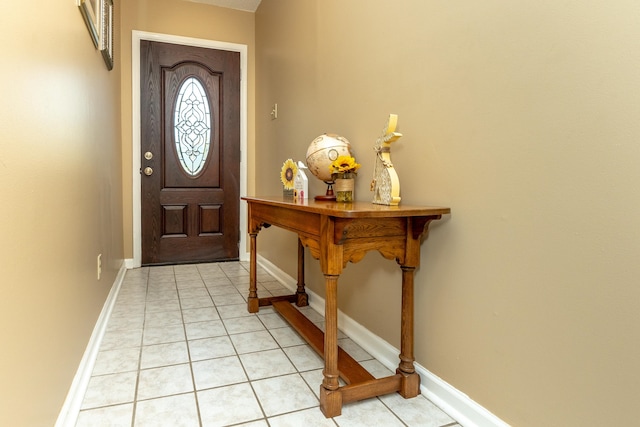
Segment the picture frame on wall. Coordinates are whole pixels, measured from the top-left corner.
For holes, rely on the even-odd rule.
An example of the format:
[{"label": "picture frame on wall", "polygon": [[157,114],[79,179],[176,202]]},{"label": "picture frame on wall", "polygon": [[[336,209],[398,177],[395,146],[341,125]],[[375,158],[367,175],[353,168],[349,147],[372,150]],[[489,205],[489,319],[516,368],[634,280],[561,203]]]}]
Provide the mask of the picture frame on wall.
[{"label": "picture frame on wall", "polygon": [[100,34],[98,33],[101,9],[99,8],[101,0],[77,0],[77,3],[87,27],[94,45],[97,49],[99,45]]},{"label": "picture frame on wall", "polygon": [[101,2],[100,31],[100,49],[106,65],[109,70],[112,70],[114,65],[114,51],[113,53],[114,41],[113,37],[114,27],[113,17],[114,9],[113,0],[95,0]]}]

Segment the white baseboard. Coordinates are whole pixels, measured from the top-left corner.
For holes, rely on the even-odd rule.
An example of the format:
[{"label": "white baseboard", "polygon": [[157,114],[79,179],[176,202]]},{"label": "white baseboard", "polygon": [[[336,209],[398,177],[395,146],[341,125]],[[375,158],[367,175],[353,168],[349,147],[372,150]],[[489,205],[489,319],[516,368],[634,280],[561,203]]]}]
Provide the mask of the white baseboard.
[{"label": "white baseboard", "polygon": [[100,346],[106,330],[107,324],[114,306],[126,272],[126,264],[124,261],[119,270],[93,331],[69,391],[55,425],[55,427],[75,427],[84,396],[88,386],[95,363]]},{"label": "white baseboard", "polygon": [[[509,427],[509,425],[464,394],[416,362],[415,367],[421,378],[421,393],[462,425],[466,427]],[[338,321],[340,328],[346,335],[389,369],[394,372],[399,362],[399,350],[382,339],[339,310],[338,315]],[[277,280],[294,293],[297,287],[297,279],[288,275],[268,260],[258,255],[257,260],[258,264],[267,271]],[[309,306],[323,315],[325,302],[322,297],[307,289],[309,296]]]},{"label": "white baseboard", "polygon": [[124,260],[124,264],[126,269],[132,269],[141,267],[141,266],[140,262],[132,258],[129,258]]},{"label": "white baseboard", "polygon": [[416,371],[421,375],[421,391],[427,398],[465,427],[510,427],[509,425],[473,400],[466,395],[420,365],[416,363]]}]

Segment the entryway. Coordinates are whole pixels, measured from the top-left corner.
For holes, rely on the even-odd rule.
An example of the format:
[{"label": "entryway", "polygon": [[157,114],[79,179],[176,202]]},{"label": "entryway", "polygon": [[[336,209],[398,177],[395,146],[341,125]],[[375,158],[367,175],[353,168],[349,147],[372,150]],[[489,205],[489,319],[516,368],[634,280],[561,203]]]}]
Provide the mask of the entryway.
[{"label": "entryway", "polygon": [[[129,267],[146,265],[240,259],[248,260],[246,249],[246,206],[239,201],[240,196],[246,194],[246,178],[247,128],[246,119],[247,91],[246,76],[247,46],[242,45],[133,31],[134,56],[132,65],[133,129],[133,230],[134,258]],[[151,111],[141,87],[143,73],[147,72],[149,64],[141,59],[141,47],[148,41],[191,51],[187,62],[179,60],[165,68],[157,85],[170,85],[173,94],[158,102],[152,112],[161,123],[154,126],[151,145],[141,137],[144,132],[142,115],[146,109]],[[192,145],[203,150],[192,150],[188,144],[181,147],[175,141],[181,137],[173,124],[177,103],[182,99],[184,105],[190,105],[189,98],[200,96],[199,90],[207,93],[210,121],[193,121],[197,114],[206,114],[206,109],[187,112],[190,121],[182,124],[184,129],[195,131],[185,135],[189,143],[197,139],[203,128],[210,127],[211,141],[207,151],[200,145]],[[239,84],[237,101],[225,104],[224,98],[230,90],[221,78],[228,63],[239,62],[237,69]],[[204,49],[211,50],[218,61],[223,63],[223,69],[202,59]],[[156,212],[150,214],[144,205],[145,197],[154,201]],[[227,145],[225,139],[234,132],[237,146]],[[155,180],[155,194],[151,195],[145,185]],[[227,118],[236,109],[237,123],[230,122]],[[193,64],[204,61],[205,67]],[[159,113],[165,114],[165,120],[159,118]]]}]

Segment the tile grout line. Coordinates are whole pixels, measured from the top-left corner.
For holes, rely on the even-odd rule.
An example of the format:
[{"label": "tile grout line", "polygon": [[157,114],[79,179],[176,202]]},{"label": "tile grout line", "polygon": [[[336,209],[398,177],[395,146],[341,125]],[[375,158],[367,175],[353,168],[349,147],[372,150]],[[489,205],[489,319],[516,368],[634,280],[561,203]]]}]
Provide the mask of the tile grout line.
[{"label": "tile grout line", "polygon": [[142,354],[144,346],[144,338],[146,319],[147,297],[148,299],[150,276],[150,270],[151,269],[147,268],[146,280],[145,285],[145,297],[144,302],[143,315],[142,330],[140,338],[140,343],[138,359],[138,363],[136,375],[136,381],[134,391],[132,406],[131,423],[131,427],[135,427],[136,414],[137,410],[137,401],[140,378],[141,367],[142,363]]},{"label": "tile grout line", "polygon": [[[229,339],[240,364],[247,379],[247,383],[251,390],[255,400],[257,402],[261,412],[263,416],[261,419],[264,419],[268,426],[270,425],[267,415],[262,403],[259,398],[253,385],[253,383],[239,354],[235,344],[234,344],[230,334],[229,334],[227,330],[227,335]],[[224,272],[226,276],[232,284],[233,280]],[[259,421],[260,419],[255,420],[247,421],[250,422]],[[239,294],[240,292],[234,284],[234,286]],[[224,321],[223,322],[223,326],[226,328]],[[254,316],[260,320],[258,316]]]},{"label": "tile grout line", "polygon": [[[184,336],[184,340],[187,351],[188,358],[194,397],[196,408],[196,412],[198,420],[199,426],[202,427],[202,418],[197,390],[197,386],[193,366],[193,361],[191,355],[191,351],[189,345],[189,339],[185,322],[183,309],[182,300],[178,286],[178,280],[175,276],[175,266],[174,269],[174,274],[176,291],[178,300],[178,304],[180,309],[180,318],[181,318]],[[202,281],[202,278],[199,271],[196,266],[198,273]],[[208,294],[208,288],[207,291]]]}]

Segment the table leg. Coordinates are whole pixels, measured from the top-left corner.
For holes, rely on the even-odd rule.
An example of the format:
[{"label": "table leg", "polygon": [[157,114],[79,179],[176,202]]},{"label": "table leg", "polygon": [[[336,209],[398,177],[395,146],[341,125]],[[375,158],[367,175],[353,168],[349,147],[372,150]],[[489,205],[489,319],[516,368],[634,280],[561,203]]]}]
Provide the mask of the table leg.
[{"label": "table leg", "polygon": [[297,290],[296,294],[297,296],[296,305],[300,307],[308,305],[308,296],[305,290],[304,262],[304,247],[300,239],[298,239],[298,275]]},{"label": "table leg", "polygon": [[414,361],[414,278],[415,267],[402,266],[402,304],[401,327],[401,344],[400,363],[396,373],[403,375],[400,393],[404,398],[409,398],[417,396],[420,392],[420,376],[415,372]]},{"label": "table leg", "polygon": [[258,312],[259,308],[259,299],[257,293],[257,267],[256,263],[257,259],[257,233],[250,233],[250,281],[248,303],[248,310],[250,313],[254,313]]},{"label": "table leg", "polygon": [[339,275],[325,275],[325,287],[326,291],[325,300],[325,318],[324,349],[325,367],[323,371],[324,378],[320,390],[320,409],[327,418],[338,416],[341,414],[342,402],[342,395],[339,389],[338,351],[337,334],[337,284]]}]

